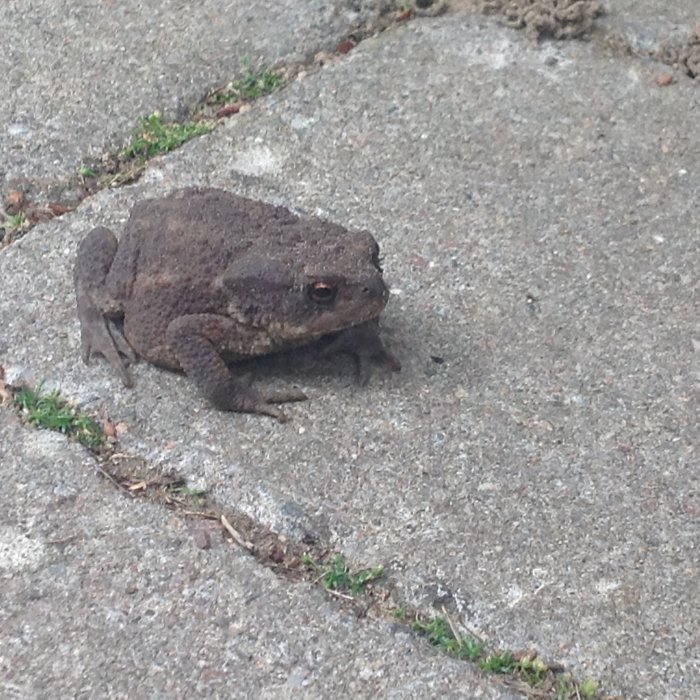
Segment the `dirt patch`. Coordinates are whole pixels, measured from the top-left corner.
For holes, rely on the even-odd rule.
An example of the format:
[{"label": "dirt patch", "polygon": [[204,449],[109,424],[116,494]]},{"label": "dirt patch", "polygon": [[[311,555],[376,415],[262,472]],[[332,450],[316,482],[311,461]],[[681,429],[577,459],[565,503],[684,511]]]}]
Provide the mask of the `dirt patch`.
[{"label": "dirt patch", "polygon": [[510,27],[524,29],[532,36],[538,40],[542,38],[566,39],[579,38],[592,32],[595,18],[602,14],[602,9],[598,0],[481,0],[481,10],[486,14],[496,14],[501,15],[505,24]]},{"label": "dirt patch", "polygon": [[657,51],[656,56],[660,61],[684,71],[689,77],[694,78],[700,76],[700,25],[697,25],[685,42],[673,41],[664,42]]}]

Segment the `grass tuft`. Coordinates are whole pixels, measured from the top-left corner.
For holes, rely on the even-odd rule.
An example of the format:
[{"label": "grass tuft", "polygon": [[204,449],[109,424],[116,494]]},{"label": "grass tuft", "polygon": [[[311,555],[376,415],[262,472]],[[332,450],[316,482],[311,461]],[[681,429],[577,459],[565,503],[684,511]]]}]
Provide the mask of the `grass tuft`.
[{"label": "grass tuft", "polygon": [[143,162],[157,155],[167,153],[178,147],[194,137],[208,133],[214,128],[210,124],[191,122],[164,122],[158,112],[139,118],[136,128],[133,130],[129,144],[120,152],[121,158]]},{"label": "grass tuft", "polygon": [[462,659],[474,661],[480,658],[484,652],[484,644],[472,637],[468,636],[458,640],[452,632],[446,619],[441,617],[437,617],[429,621],[417,620],[411,626],[414,631],[427,638],[430,643],[436,646],[449,655]]},{"label": "grass tuft", "polygon": [[28,422],[41,429],[53,430],[75,438],[82,444],[91,449],[97,449],[104,443],[104,434],[99,425],[87,415],[80,412],[73,406],[59,396],[58,390],[42,394],[40,386],[37,390],[25,387],[15,393],[13,399]]},{"label": "grass tuft", "polygon": [[479,660],[479,666],[484,671],[499,674],[504,674],[512,672],[517,666],[512,657],[511,653],[506,651],[491,654]]},{"label": "grass tuft", "polygon": [[208,498],[206,490],[185,486],[185,484],[179,484],[169,487],[169,493],[180,498],[186,498],[193,506],[202,507],[206,505],[208,501]]},{"label": "grass tuft", "polygon": [[0,210],[0,229],[4,230],[5,235],[9,237],[22,233],[29,228],[31,224],[23,212],[2,215],[2,210]]},{"label": "grass tuft", "polygon": [[[450,656],[475,662],[483,672],[499,675],[528,689],[527,695],[538,700],[595,700],[601,697],[594,681],[588,680],[577,683],[570,673],[565,673],[549,665],[534,653],[517,655],[505,650],[488,651],[484,642],[470,635],[460,637],[445,617],[425,618],[414,611],[415,618],[410,628],[440,650]],[[402,620],[406,619],[406,611],[404,607],[394,610],[394,618]]]},{"label": "grass tuft", "polygon": [[210,104],[220,105],[238,102],[248,102],[269,94],[273,92],[283,84],[283,77],[266,66],[254,69],[249,62],[244,63],[245,71],[242,77],[229,83],[212,94],[209,100]]},{"label": "grass tuft", "polygon": [[319,572],[318,580],[323,587],[330,591],[343,592],[355,595],[363,593],[367,584],[379,578],[383,572],[383,566],[379,566],[362,570],[352,573],[343,557],[337,554],[330,557],[329,563],[325,565],[319,564],[312,559],[310,555],[306,554],[301,558],[303,564]]}]

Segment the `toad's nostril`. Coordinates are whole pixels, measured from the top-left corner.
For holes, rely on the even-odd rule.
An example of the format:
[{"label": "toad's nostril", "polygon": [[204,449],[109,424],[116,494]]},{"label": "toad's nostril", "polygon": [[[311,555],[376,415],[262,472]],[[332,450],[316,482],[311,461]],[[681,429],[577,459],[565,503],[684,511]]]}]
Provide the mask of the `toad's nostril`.
[{"label": "toad's nostril", "polygon": [[388,296],[388,290],[381,277],[377,276],[376,278],[365,279],[363,285],[359,289],[360,294],[368,302],[382,302],[386,303]]}]

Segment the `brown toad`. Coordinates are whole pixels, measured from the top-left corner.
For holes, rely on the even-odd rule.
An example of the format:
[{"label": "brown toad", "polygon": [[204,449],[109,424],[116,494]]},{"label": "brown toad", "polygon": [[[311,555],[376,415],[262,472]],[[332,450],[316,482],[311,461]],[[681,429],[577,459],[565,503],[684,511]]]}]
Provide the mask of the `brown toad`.
[{"label": "brown toad", "polygon": [[291,349],[332,333],[336,335],[325,351],[348,351],[356,356],[362,376],[370,358],[400,369],[397,360],[384,349],[377,333],[377,319],[390,297],[380,269],[378,244],[368,232],[352,233],[341,226],[317,219],[301,219],[286,209],[214,189],[182,189],[162,199],[148,200],[135,205],[120,242],[106,227],[95,227],[80,244],[75,269],[75,283],[84,362],[93,351],[102,354],[119,373],[125,386],[132,386],[126,363],[139,356],[156,365],[183,370],[214,405],[223,410],[267,414],[284,421],[285,415],[272,404],[306,398],[297,390],[264,394],[233,375],[226,363]]}]

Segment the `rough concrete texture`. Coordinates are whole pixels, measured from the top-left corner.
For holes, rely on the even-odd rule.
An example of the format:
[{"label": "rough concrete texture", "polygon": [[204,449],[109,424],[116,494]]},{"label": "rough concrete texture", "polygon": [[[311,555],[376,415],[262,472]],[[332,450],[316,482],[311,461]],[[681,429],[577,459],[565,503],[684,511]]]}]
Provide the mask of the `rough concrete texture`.
[{"label": "rough concrete texture", "polygon": [[[13,188],[72,204],[79,194],[68,185],[84,159],[94,158],[123,143],[139,117],[159,110],[168,117],[185,118],[191,106],[211,89],[241,74],[244,60],[256,65],[305,60],[320,50],[332,50],[343,36],[355,28],[371,25],[379,16],[401,5],[393,0],[273,1],[251,3],[211,0],[188,5],[167,0],[152,3],[130,0],[118,4],[40,0],[31,4],[7,0],[0,15],[0,33],[11,38],[0,56],[0,71],[4,77],[0,90],[0,187],[3,192]],[[419,12],[434,12],[444,4],[458,11],[495,13],[507,24],[527,29],[531,34],[566,38],[601,29],[636,49],[658,53],[665,61],[700,65],[700,59],[688,44],[694,25],[699,19],[694,0],[681,0],[659,7],[658,0],[617,0],[613,3],[587,0],[463,0],[439,1]],[[604,9],[603,17],[595,17],[599,5]]]},{"label": "rough concrete texture", "polygon": [[75,173],[84,157],[99,157],[108,146],[121,145],[139,117],[157,110],[171,117],[186,118],[188,109],[210,89],[242,74],[244,60],[255,66],[304,59],[320,49],[331,49],[349,29],[373,20],[388,3],[375,1],[355,2],[344,0],[302,2],[273,0],[253,3],[213,0],[191,3],[163,0],[154,3],[135,0],[107,3],[97,0],[77,3],[66,0],[41,0],[31,3],[5,0],[0,15],[0,34],[9,38],[0,56],[0,126],[0,188],[15,186],[65,194],[55,183]]},{"label": "rough concrete texture", "polygon": [[514,697],[505,689],[485,682],[470,668],[439,655],[398,626],[382,620],[360,619],[342,612],[315,586],[286,583],[223,540],[217,528],[211,529],[211,548],[198,548],[194,529],[207,527],[197,520],[190,524],[161,507],[120,496],[108,482],[97,477],[91,458],[57,434],[25,429],[9,411],[0,408],[0,441],[13,447],[3,454],[3,487],[0,497],[0,694],[6,699],[47,697],[76,698],[315,697],[470,697],[503,700]]},{"label": "rough concrete texture", "polygon": [[[595,43],[535,43],[482,17],[455,15],[407,24],[363,43],[343,59],[297,81],[211,134],[154,163],[138,185],[94,196],[70,216],[38,227],[0,254],[0,275],[11,292],[0,297],[0,361],[12,379],[45,380],[82,404],[129,423],[122,445],[167,472],[176,472],[292,537],[312,533],[345,553],[356,565],[387,564],[400,595],[428,610],[447,607],[454,621],[510,648],[537,647],[543,655],[602,681],[606,691],[632,698],[687,698],[700,696],[698,573],[698,404],[700,381],[698,190],[697,88],[690,79],[659,87],[657,64],[602,52]],[[383,325],[405,368],[400,375],[377,377],[367,389],[353,386],[350,366],[295,356],[262,367],[262,381],[301,384],[312,400],[290,408],[291,423],[214,412],[199,399],[185,378],[140,364],[135,370],[136,388],[127,392],[104,362],[82,367],[71,279],[72,258],[78,241],[95,222],[120,227],[134,201],[192,183],[216,185],[373,231],[383,246],[386,275],[396,292]]]},{"label": "rough concrete texture", "polygon": [[672,2],[662,3],[657,0],[603,0],[602,5],[605,14],[597,20],[597,26],[604,30],[625,40],[633,49],[653,53],[659,51],[667,44],[684,44],[691,33],[693,29],[700,21],[700,13],[696,0],[676,0]]}]

